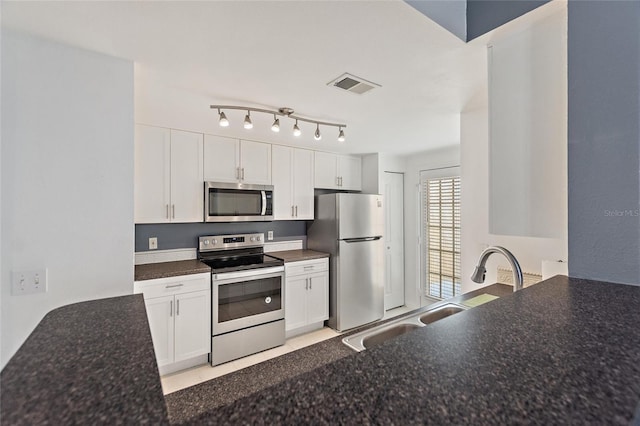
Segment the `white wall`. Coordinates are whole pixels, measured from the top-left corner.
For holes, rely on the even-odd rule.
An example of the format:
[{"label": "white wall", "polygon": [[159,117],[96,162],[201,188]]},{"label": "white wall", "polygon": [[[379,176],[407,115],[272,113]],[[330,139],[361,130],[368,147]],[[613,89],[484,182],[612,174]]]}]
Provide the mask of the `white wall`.
[{"label": "white wall", "polygon": [[418,307],[423,303],[423,292],[421,288],[421,275],[420,271],[421,253],[419,242],[421,222],[420,214],[421,204],[419,193],[420,171],[448,167],[460,166],[460,147],[456,145],[405,157],[405,290],[405,301],[407,306]]},{"label": "white wall", "polygon": [[[489,181],[490,159],[489,134],[489,108],[486,96],[478,96],[482,101],[469,106],[461,115],[461,133],[462,231],[461,235],[462,291],[466,292],[480,288],[470,278],[481,251],[488,245],[503,245],[516,256],[524,271],[540,274],[543,260],[567,260],[567,171],[566,152],[567,148],[566,69],[566,48],[559,51],[565,57],[559,57],[557,49],[548,49],[549,43],[566,43],[566,7],[555,10],[553,16],[534,23],[534,27],[525,29],[526,33],[536,36],[514,38],[522,43],[529,56],[526,63],[526,70],[510,69],[511,73],[523,72],[536,74],[537,91],[519,104],[528,103],[531,114],[518,116],[517,125],[536,134],[548,135],[543,139],[523,141],[544,146],[535,148],[538,156],[544,151],[544,158],[536,158],[531,154],[519,160],[498,155],[500,161],[508,161],[512,167],[530,170],[528,179],[536,180],[520,186],[515,180],[504,176],[505,188],[518,196],[511,197],[511,202],[527,205],[532,210],[541,199],[540,188],[546,188],[545,201],[554,200],[548,208],[553,211],[552,223],[548,224],[549,230],[540,229],[545,223],[538,223],[538,228],[530,235],[559,234],[549,238],[509,235],[498,235],[490,233],[490,200]],[[492,256],[487,264],[486,285],[496,282],[497,267],[508,267],[507,261],[499,256]],[[502,27],[498,40],[491,40],[495,47],[505,40],[510,41],[514,31],[523,31],[510,22]],[[511,122],[498,124],[504,128],[514,127],[514,118],[504,115],[503,119]],[[514,93],[516,99],[524,94]],[[513,68],[523,64],[513,63]],[[498,114],[493,120],[502,119]],[[544,93],[549,89],[554,93]],[[515,129],[514,135],[521,130]]]},{"label": "white wall", "polygon": [[[133,66],[130,62],[3,30],[2,35],[2,167],[2,194],[1,344],[0,363],[3,367],[47,312],[70,303],[132,293],[134,233],[133,214]],[[43,294],[11,296],[11,270],[48,268],[48,292]]]}]

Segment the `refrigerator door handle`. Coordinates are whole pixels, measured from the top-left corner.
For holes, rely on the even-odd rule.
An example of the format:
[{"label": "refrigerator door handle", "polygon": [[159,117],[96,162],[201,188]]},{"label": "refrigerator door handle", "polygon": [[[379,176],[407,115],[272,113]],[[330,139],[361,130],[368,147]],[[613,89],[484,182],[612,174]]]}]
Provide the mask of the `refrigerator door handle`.
[{"label": "refrigerator door handle", "polygon": [[383,237],[381,236],[376,236],[372,237],[354,238],[349,238],[341,240],[347,243],[355,243],[360,242],[375,241],[379,240]]}]

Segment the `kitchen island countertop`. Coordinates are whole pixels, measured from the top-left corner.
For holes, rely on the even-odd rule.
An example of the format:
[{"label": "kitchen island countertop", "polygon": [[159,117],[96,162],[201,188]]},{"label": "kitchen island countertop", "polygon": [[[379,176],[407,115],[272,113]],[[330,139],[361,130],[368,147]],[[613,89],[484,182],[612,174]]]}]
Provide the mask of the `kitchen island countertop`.
[{"label": "kitchen island countertop", "polygon": [[156,362],[142,294],[96,300],[68,305],[49,312],[3,369],[0,375],[0,425],[126,424],[168,424],[167,413]]},{"label": "kitchen island countertop", "polygon": [[194,423],[337,424],[584,424],[630,424],[640,397],[640,286],[607,283],[558,276],[486,304],[454,315],[355,355],[346,357],[201,415]]}]

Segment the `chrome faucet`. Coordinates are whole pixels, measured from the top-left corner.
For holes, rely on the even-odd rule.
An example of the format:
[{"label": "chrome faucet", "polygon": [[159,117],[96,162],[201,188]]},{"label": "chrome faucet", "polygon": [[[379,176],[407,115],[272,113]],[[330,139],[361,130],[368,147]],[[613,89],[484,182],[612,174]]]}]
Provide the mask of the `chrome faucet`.
[{"label": "chrome faucet", "polygon": [[485,249],[481,254],[477,265],[471,278],[475,283],[484,283],[486,271],[485,265],[489,256],[493,253],[500,253],[506,257],[512,267],[514,283],[514,292],[523,289],[523,277],[520,265],[515,257],[511,252],[504,248],[499,246],[492,246]]}]

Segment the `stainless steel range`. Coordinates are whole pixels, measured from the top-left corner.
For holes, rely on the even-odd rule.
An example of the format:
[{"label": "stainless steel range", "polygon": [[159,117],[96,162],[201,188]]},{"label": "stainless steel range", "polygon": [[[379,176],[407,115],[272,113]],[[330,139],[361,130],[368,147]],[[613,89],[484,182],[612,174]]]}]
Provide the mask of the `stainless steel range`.
[{"label": "stainless steel range", "polygon": [[211,317],[212,328],[211,364],[216,365],[281,345],[285,344],[284,299],[284,262],[263,253],[264,233],[251,234],[207,236],[199,237],[199,259],[212,268],[212,313]]}]

